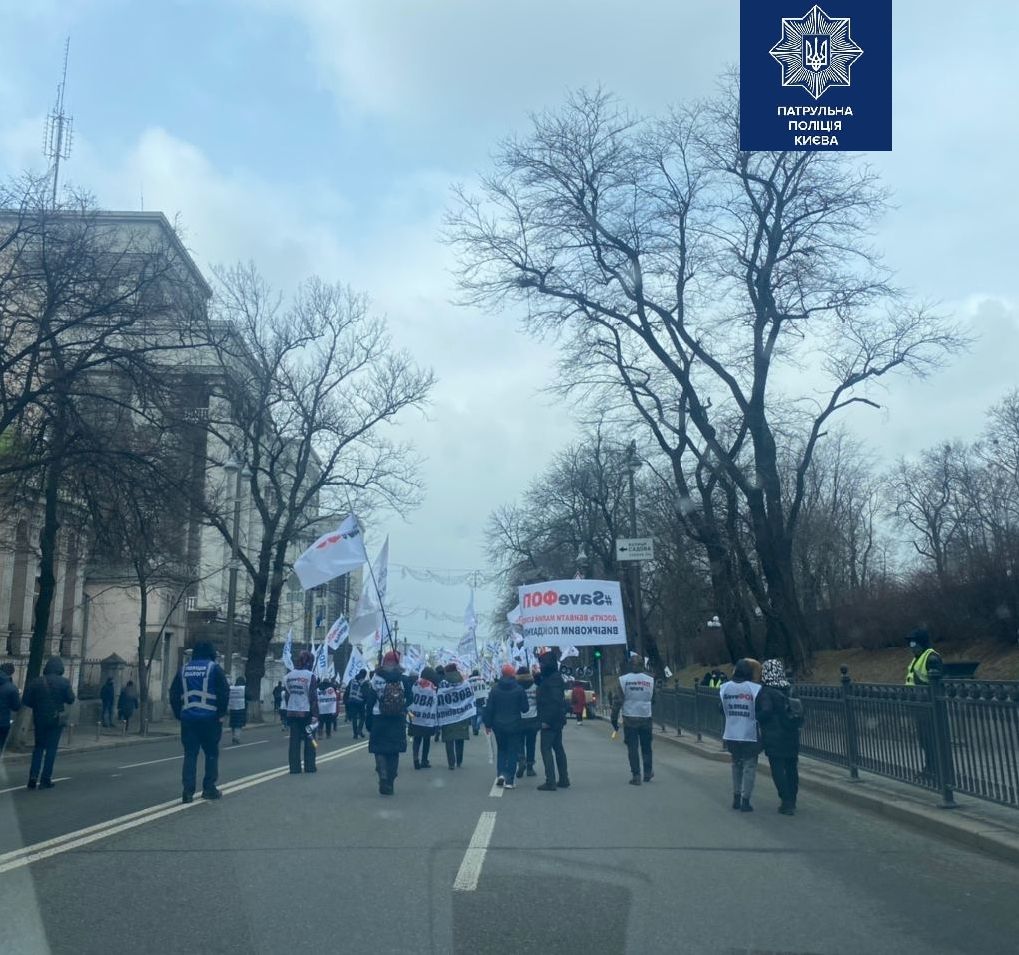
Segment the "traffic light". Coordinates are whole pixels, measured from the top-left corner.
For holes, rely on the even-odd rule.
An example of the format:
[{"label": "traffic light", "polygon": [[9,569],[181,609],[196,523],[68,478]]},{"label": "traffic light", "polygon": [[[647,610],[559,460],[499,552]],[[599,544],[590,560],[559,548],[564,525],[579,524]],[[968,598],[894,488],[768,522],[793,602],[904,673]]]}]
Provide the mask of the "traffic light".
[{"label": "traffic light", "polygon": [[602,654],[600,650],[599,649],[595,649],[593,655],[595,659],[600,659]]}]

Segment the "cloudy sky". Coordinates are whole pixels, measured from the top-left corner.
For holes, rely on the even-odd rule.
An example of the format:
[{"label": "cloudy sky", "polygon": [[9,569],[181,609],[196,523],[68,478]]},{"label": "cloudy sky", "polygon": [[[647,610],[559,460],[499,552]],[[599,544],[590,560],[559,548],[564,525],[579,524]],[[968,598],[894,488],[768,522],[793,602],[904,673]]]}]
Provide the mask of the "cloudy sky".
[{"label": "cloudy sky", "polygon": [[[67,105],[75,120],[75,143],[66,178],[93,191],[103,207],[177,213],[200,266],[251,258],[283,290],[313,272],[363,288],[389,320],[395,337],[440,377],[428,421],[414,423],[414,436],[426,456],[427,500],[408,522],[368,530],[377,543],[390,531],[392,562],[420,569],[484,570],[481,531],[490,510],[517,495],[575,430],[570,409],[537,394],[552,372],[552,358],[522,335],[511,318],[454,307],[450,252],[436,241],[451,182],[472,180],[501,136],[526,127],[528,113],[560,103],[567,89],[601,83],[641,112],[707,93],[738,52],[738,5],[732,0],[640,0],[628,5],[602,0],[518,0],[513,4],[451,0],[0,0],[0,175],[41,168],[42,120],[52,104],[66,35],[72,36]],[[1019,13],[1010,2],[987,0],[960,15],[957,3],[895,0],[894,152],[870,156],[897,197],[878,237],[902,283],[965,321],[978,338],[972,350],[932,381],[893,383],[883,409],[857,421],[857,431],[887,460],[945,438],[974,436],[986,407],[1019,382],[1019,194],[1016,183]],[[391,593],[398,607],[461,615],[467,588],[418,583],[392,568]],[[417,613],[402,616],[401,627],[413,641],[431,632],[457,636],[458,625]],[[478,611],[488,610],[492,596],[480,594]]]}]

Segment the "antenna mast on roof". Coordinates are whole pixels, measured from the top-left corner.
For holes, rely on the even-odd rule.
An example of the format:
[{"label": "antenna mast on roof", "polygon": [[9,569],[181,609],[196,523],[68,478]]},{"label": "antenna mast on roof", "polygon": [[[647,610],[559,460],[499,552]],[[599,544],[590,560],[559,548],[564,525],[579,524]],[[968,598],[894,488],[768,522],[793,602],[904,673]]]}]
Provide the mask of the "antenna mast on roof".
[{"label": "antenna mast on roof", "polygon": [[64,99],[69,51],[69,36],[65,44],[65,53],[62,78],[57,90],[57,101],[47,119],[44,152],[52,162],[52,206],[56,208],[60,162],[69,158],[72,144],[72,117],[64,113]]}]

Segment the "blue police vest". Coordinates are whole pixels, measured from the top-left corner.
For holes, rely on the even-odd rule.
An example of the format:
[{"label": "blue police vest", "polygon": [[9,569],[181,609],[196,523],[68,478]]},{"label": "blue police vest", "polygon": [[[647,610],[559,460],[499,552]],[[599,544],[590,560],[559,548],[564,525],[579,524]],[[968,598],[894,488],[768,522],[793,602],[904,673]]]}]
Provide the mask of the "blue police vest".
[{"label": "blue police vest", "polygon": [[182,669],[183,701],[181,711],[181,719],[191,721],[217,719],[218,715],[216,694],[210,687],[213,671],[216,664],[209,660],[189,661]]}]

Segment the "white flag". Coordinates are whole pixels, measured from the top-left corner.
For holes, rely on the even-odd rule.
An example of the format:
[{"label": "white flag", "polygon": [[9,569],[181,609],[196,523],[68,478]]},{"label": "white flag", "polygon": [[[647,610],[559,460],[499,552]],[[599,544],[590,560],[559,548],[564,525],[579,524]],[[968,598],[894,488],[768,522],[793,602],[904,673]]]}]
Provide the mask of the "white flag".
[{"label": "white flag", "polygon": [[342,679],[342,685],[347,686],[361,669],[368,670],[369,668],[366,659],[356,647],[352,647],[350,657]]},{"label": "white flag", "polygon": [[666,679],[672,678],[673,674],[671,670],[668,666],[664,666],[664,672]]},{"label": "white flag", "polygon": [[294,664],[292,656],[293,636],[292,628],[290,628],[287,634],[282,653],[282,662],[288,671],[294,669]]},{"label": "white flag", "polygon": [[313,672],[318,679],[323,680],[328,677],[329,659],[327,646],[324,642],[316,649],[315,654]]},{"label": "white flag", "polygon": [[340,616],[331,626],[325,637],[325,643],[329,649],[335,651],[348,637],[350,630],[348,622],[344,616]]},{"label": "white flag", "polygon": [[561,651],[561,660],[563,660],[574,657],[579,657],[579,650],[575,647],[569,646]]},{"label": "white flag", "polygon": [[470,596],[468,604],[465,611],[464,624],[466,630],[474,632],[477,626],[477,618],[474,605],[474,591],[472,587],[470,592]]},{"label": "white flag", "polygon": [[337,530],[323,535],[295,561],[294,569],[305,591],[361,567],[367,559],[360,527],[355,516],[351,514],[341,524]]},{"label": "white flag", "polygon": [[457,656],[464,660],[473,660],[477,657],[476,650],[475,638],[473,631],[468,631],[460,641],[457,648]]},{"label": "white flag", "polygon": [[[362,590],[353,619],[350,625],[350,639],[354,642],[361,642],[384,624],[379,603],[379,595],[384,602],[386,597],[388,577],[388,550],[389,540],[387,535],[384,543],[372,565],[374,576],[374,583],[371,574],[366,575],[363,582]],[[376,582],[379,586],[376,593]]]}]

